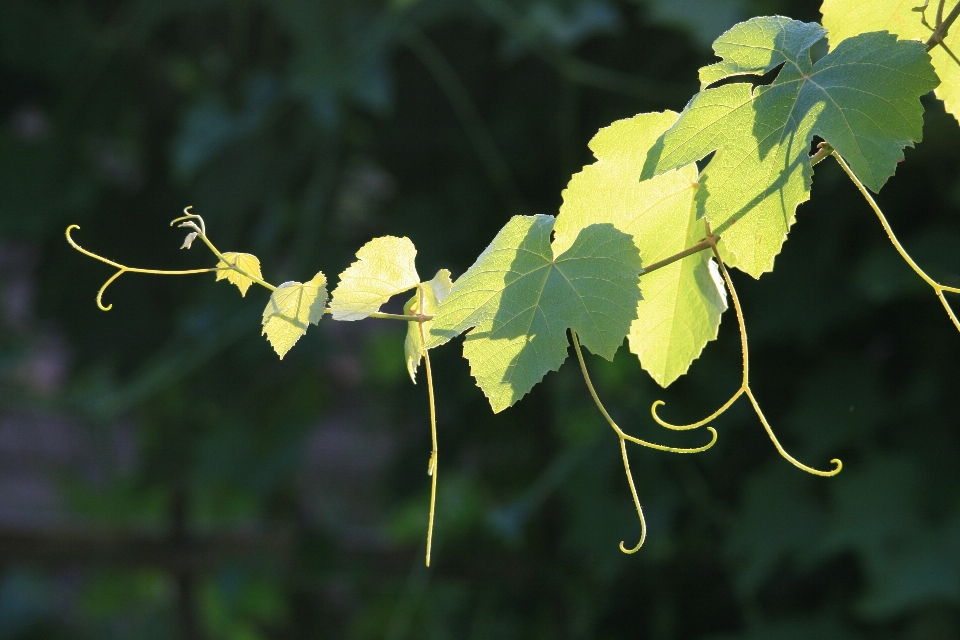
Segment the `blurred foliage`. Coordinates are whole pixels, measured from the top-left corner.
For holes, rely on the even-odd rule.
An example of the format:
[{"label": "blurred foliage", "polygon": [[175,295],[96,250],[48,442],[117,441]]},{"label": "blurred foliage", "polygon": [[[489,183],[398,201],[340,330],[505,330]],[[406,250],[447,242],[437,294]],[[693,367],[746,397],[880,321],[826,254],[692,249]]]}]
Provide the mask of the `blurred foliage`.
[{"label": "blurred foliage", "polygon": [[[403,364],[404,328],[382,321],[320,324],[280,363],[258,332],[264,291],[243,298],[211,275],[172,279],[127,274],[106,293],[113,311],[100,313],[93,299],[108,270],[68,249],[61,232],[74,222],[79,243],[129,264],[172,269],[212,266],[203,251],[177,251],[184,234],[165,225],[190,204],[221,249],[255,253],[272,282],[341,272],[364,241],[381,234],[411,237],[423,274],[445,267],[460,275],[513,213],[556,213],[564,184],[591,159],[586,144],[599,127],[643,111],[679,109],[697,89],[696,68],[711,61],[708,41],[739,18],[776,13],[817,21],[817,3],[786,0],[469,0],[5,0],[0,6],[0,454],[0,638],[204,638],[234,640],[279,638],[932,639],[960,636],[960,448],[956,402],[960,341],[935,299],[897,258],[870,211],[836,165],[823,162],[774,273],[757,282],[734,273],[746,311],[756,392],[788,449],[810,465],[840,456],[846,469],[834,479],[812,478],[781,461],[745,405],[721,419],[719,445],[699,456],[630,452],[651,533],[641,553],[625,557],[616,547],[639,533],[615,444],[570,362],[511,410],[493,417],[456,345],[435,351],[442,472],[431,570],[422,568],[429,486],[426,470],[430,447],[425,386],[411,386]],[[924,138],[878,198],[907,247],[934,278],[960,283],[960,130],[935,100],[928,99]],[[639,436],[684,445],[683,434],[661,434],[649,418],[649,404],[662,397],[666,420],[700,419],[726,398],[739,379],[739,342],[730,318],[687,376],[663,393],[623,348],[613,363],[590,358],[600,392],[621,425]],[[78,547],[78,528],[101,542]],[[204,553],[177,550],[206,539]],[[11,532],[35,531],[16,547]]]}]

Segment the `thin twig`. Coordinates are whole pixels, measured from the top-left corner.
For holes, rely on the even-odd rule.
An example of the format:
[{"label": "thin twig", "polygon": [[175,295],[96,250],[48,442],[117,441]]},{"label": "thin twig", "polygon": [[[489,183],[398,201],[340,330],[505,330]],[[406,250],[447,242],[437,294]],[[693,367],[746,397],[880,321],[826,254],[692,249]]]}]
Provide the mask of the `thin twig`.
[{"label": "thin twig", "polygon": [[701,240],[700,242],[674,255],[644,267],[640,275],[644,275],[666,266],[686,257],[710,248],[711,244],[710,239],[717,242],[721,236],[711,234],[710,238]]},{"label": "thin twig", "polygon": [[947,36],[950,28],[960,15],[960,1],[959,1],[943,21],[939,20],[942,10],[942,2],[938,12],[938,23],[933,33],[927,41],[926,46],[928,51],[933,49],[938,45],[942,45],[944,40]]}]

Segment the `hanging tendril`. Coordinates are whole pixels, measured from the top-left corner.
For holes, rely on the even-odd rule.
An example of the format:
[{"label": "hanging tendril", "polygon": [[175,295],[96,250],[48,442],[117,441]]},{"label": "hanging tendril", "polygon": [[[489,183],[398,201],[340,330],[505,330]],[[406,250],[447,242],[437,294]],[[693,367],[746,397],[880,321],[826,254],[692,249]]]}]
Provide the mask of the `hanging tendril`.
[{"label": "hanging tendril", "polygon": [[630,467],[624,438],[620,437],[620,443],[621,453],[627,479],[638,515],[640,526],[640,539],[636,546],[627,550],[624,540],[620,542],[619,547],[621,551],[626,554],[631,554],[635,553],[641,548],[645,541],[646,535],[646,526],[645,519],[635,486]]},{"label": "hanging tendril", "polygon": [[424,327],[424,292],[422,283],[418,283],[419,303],[419,316],[418,325],[421,341],[421,351],[424,358],[428,392],[431,429],[432,447],[431,456],[428,465],[428,473],[431,478],[431,493],[426,550],[426,567],[430,566],[435,511],[438,468],[438,440],[437,436],[435,402],[431,367]]},{"label": "hanging tendril", "polygon": [[737,293],[717,247],[715,238],[711,234],[709,221],[706,225],[708,242],[718,263],[722,276],[731,296],[738,321],[742,355],[742,384],[722,406],[707,417],[699,421],[684,425],[675,425],[662,420],[657,413],[657,408],[666,404],[660,399],[651,405],[651,415],[660,426],[675,430],[686,430],[698,428],[711,422],[727,411],[742,395],[746,395],[750,401],[754,411],[775,447],[782,457],[798,468],[814,475],[829,477],[838,474],[842,469],[842,462],[838,459],[831,459],[834,469],[826,471],[819,470],[799,462],[784,449],[775,435],[771,426],[762,412],[749,383],[749,357],[747,337],[742,309]]},{"label": "hanging tendril", "polygon": [[602,415],[618,436],[620,444],[625,473],[637,511],[640,523],[641,535],[639,543],[632,549],[626,548],[625,543],[621,540],[620,549],[623,553],[631,554],[636,552],[643,545],[646,535],[646,524],[630,468],[626,448],[627,441],[657,450],[679,453],[699,453],[712,447],[717,442],[717,432],[713,427],[707,427],[711,434],[711,440],[704,446],[692,448],[679,448],[656,444],[626,434],[616,423],[609,414],[600,400],[590,378],[576,331],[570,329],[571,337],[580,366],[583,377],[591,396]]}]

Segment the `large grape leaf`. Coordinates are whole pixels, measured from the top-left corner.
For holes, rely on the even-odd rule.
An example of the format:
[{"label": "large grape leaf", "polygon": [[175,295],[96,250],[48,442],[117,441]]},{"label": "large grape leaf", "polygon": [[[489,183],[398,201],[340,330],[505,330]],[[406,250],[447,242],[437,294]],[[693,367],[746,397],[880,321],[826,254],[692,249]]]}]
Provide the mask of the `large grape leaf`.
[{"label": "large grape leaf", "polygon": [[[434,315],[437,311],[439,305],[446,297],[453,286],[449,270],[440,269],[432,280],[424,283],[404,306],[404,313],[408,315]],[[423,344],[419,322],[409,322],[404,347],[408,372],[412,380],[416,385],[416,371],[422,358]],[[423,323],[423,336],[428,335],[433,324],[431,320]],[[421,288],[423,292],[423,303],[420,302]]]},{"label": "large grape leaf", "polygon": [[[864,33],[874,31],[888,31],[902,38],[927,42],[933,31],[922,23],[923,15],[913,9],[924,4],[918,0],[825,0],[822,5],[823,25],[827,28],[830,47],[835,48],[842,40]],[[933,66],[941,82],[936,91],[937,97],[944,101],[946,110],[960,120],[960,64],[940,45],[930,51]],[[945,45],[956,55],[960,55],[960,28],[955,24],[944,39]],[[929,2],[925,13],[928,24],[932,26],[935,22],[937,1]]]},{"label": "large grape leaf", "polygon": [[794,219],[796,207],[809,198],[812,172],[808,154],[814,134],[823,138],[845,157],[862,182],[876,192],[894,172],[903,148],[921,139],[923,119],[919,97],[933,89],[938,82],[923,44],[912,41],[898,41],[891,33],[866,33],[844,41],[816,63],[811,63],[810,47],[826,35],[822,26],[778,17],[759,17],[733,27],[716,41],[713,48],[724,61],[700,69],[702,86],[740,74],[764,74],[783,64],[773,83],[752,88],[748,82],[736,82],[702,90],[690,101],[678,119],[648,154],[642,177],[647,178],[678,168],[716,152],[700,176],[700,187],[695,198],[699,216],[705,215],[722,239],[720,244],[725,261],[756,277],[771,269]]},{"label": "large grape leaf", "polygon": [[283,283],[273,292],[269,301],[264,310],[262,319],[263,331],[270,343],[281,359],[307,330],[309,324],[317,324],[322,318],[327,297],[325,275],[320,271],[308,283],[290,282]]},{"label": "large grape leaf", "polygon": [[257,257],[246,253],[228,252],[221,254],[226,261],[220,260],[217,265],[216,282],[225,279],[238,287],[243,298],[254,281],[245,275],[231,269],[229,265],[235,266],[247,273],[258,278],[262,279],[260,263]]},{"label": "large grape leaf", "polygon": [[377,311],[392,296],[417,286],[420,281],[415,266],[416,249],[411,241],[405,237],[385,236],[368,241],[357,253],[358,260],[351,264],[340,276],[338,285],[333,292],[330,305],[332,316],[335,320],[349,321],[362,319]]},{"label": "large grape leaf", "polygon": [[[697,188],[697,168],[693,163],[642,182],[639,178],[648,150],[677,119],[678,113],[667,111],[662,113],[647,113],[613,123],[596,134],[589,144],[597,160],[573,176],[563,194],[563,201],[555,228],[554,252],[562,252],[574,242],[577,232],[589,224],[606,222],[631,235],[640,252],[643,264],[652,264],[692,246],[707,235],[704,221],[696,218],[693,201]],[[701,252],[640,277],[643,296],[628,335],[630,350],[639,356],[641,365],[664,388],[684,373],[708,341],[716,338],[721,314],[726,308],[725,291],[709,252]]]},{"label": "large grape leaf", "polygon": [[638,276],[641,269],[639,253],[630,236],[607,224],[594,224],[582,229],[567,250],[557,255],[551,244],[554,216],[514,216],[464,275],[459,278],[437,311],[426,345],[430,349],[473,327],[464,340],[464,352],[472,373],[496,413],[519,401],[549,371],[558,369],[568,354],[567,328],[576,330],[583,344],[593,352],[611,360],[636,315],[637,302],[641,299]]}]

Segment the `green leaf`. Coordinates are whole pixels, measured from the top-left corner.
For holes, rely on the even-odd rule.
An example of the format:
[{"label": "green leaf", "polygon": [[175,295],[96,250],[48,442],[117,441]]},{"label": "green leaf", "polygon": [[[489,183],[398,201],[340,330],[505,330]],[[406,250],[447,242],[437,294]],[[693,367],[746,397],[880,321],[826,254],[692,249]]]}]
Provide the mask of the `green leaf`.
[{"label": "green leaf", "polygon": [[254,280],[230,268],[232,265],[257,278],[262,279],[260,264],[258,258],[250,254],[244,253],[227,252],[221,255],[227,262],[220,260],[217,265],[216,282],[225,279],[238,287],[243,298]]},{"label": "green leaf", "polygon": [[319,271],[308,283],[291,282],[282,283],[273,293],[263,313],[263,332],[281,359],[307,330],[309,324],[317,324],[323,316],[327,296],[325,275]]},{"label": "green leaf", "polygon": [[360,320],[375,312],[394,295],[417,286],[420,281],[415,268],[416,249],[411,241],[405,237],[385,236],[368,241],[357,253],[358,260],[349,266],[340,276],[339,284],[333,292],[330,306],[333,319],[347,321]]},{"label": "green leaf", "polygon": [[[453,286],[449,270],[441,268],[430,282],[423,283],[422,287],[418,287],[413,297],[404,305],[404,313],[408,315],[435,315],[440,303],[445,299]],[[416,384],[416,371],[422,358],[423,344],[419,322],[409,322],[404,347],[408,371],[412,381]],[[422,323],[424,336],[428,335],[433,324],[431,320]],[[422,306],[420,299],[421,288],[424,294]]]},{"label": "green leaf", "polygon": [[[614,123],[596,133],[589,146],[598,160],[573,176],[564,194],[555,229],[554,251],[562,252],[574,242],[577,233],[587,225],[605,222],[630,235],[639,249],[643,264],[652,264],[694,245],[707,235],[704,221],[696,218],[693,201],[697,188],[697,168],[693,163],[642,182],[639,178],[648,150],[677,119],[678,114],[669,111],[661,113],[647,113]],[[704,251],[642,276],[640,280],[643,296],[628,335],[630,350],[639,356],[641,365],[664,388],[685,373],[708,341],[716,338],[721,314],[726,309],[725,290],[710,252]]]},{"label": "green leaf", "polygon": [[558,369],[568,355],[567,328],[576,329],[582,343],[593,352],[611,360],[621,344],[636,314],[637,303],[641,298],[638,281],[641,257],[631,238],[608,224],[593,224],[582,229],[567,250],[556,256],[550,240],[556,218],[545,215],[513,217],[465,274],[458,279],[436,313],[426,347],[437,347],[473,326],[464,343],[464,355],[470,363],[472,373],[496,413],[512,405],[538,383],[548,371]]},{"label": "green leaf", "polygon": [[699,216],[705,215],[722,239],[720,244],[725,261],[756,277],[771,269],[794,220],[796,207],[809,198],[812,172],[808,154],[814,135],[819,135],[839,151],[867,187],[877,192],[894,171],[904,148],[921,139],[923,120],[919,98],[939,83],[922,44],[883,33],[867,33],[844,41],[815,64],[811,62],[810,47],[826,35],[822,27],[778,17],[759,17],[734,27],[715,42],[714,49],[725,60],[700,70],[703,86],[739,74],[762,74],[783,65],[772,84],[753,88],[743,81],[703,90],[692,99],[679,118],[648,155],[642,176],[648,178],[715,154],[701,174],[700,187],[695,199]]},{"label": "green leaf", "polygon": [[[911,9],[922,6],[922,2],[905,2],[901,0],[825,0],[821,8],[824,25],[827,29],[830,46],[834,48],[843,40],[866,32],[886,30],[902,38],[926,42],[932,34],[932,30],[922,23],[923,15]],[[930,51],[933,66],[941,82],[935,91],[938,98],[944,101],[945,109],[960,120],[960,64],[940,45]],[[944,42],[955,55],[960,55],[960,36],[955,25],[949,30]],[[934,26],[937,2],[930,2],[925,13],[929,25]]]}]

